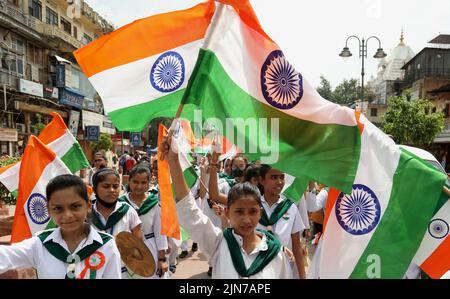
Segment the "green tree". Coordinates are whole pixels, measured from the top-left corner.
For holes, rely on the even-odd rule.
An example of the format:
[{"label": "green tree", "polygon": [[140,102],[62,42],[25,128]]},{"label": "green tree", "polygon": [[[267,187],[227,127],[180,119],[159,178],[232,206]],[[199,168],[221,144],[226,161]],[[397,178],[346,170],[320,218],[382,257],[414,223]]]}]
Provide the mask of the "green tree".
[{"label": "green tree", "polygon": [[90,148],[95,152],[102,150],[106,151],[111,149],[113,144],[113,142],[111,137],[109,134],[101,133],[100,136],[100,138],[98,142],[90,142]]},{"label": "green tree", "polygon": [[406,91],[400,96],[389,98],[387,111],[383,118],[382,123],[383,129],[385,133],[392,135],[396,143],[421,147],[431,144],[435,139],[439,133],[441,133],[444,127],[444,115],[440,112],[433,112],[434,105],[430,101],[423,99],[414,100],[410,101],[410,92]]},{"label": "green tree", "polygon": [[326,79],[322,74],[320,77],[321,82],[318,88],[317,86],[317,90],[320,95],[325,99],[331,101],[333,101],[333,92],[330,81]]},{"label": "green tree", "polygon": [[343,82],[338,85],[333,92],[333,96],[330,100],[338,104],[345,105],[349,105],[353,103],[357,100],[360,99],[360,90],[359,83],[357,79],[344,79]]}]

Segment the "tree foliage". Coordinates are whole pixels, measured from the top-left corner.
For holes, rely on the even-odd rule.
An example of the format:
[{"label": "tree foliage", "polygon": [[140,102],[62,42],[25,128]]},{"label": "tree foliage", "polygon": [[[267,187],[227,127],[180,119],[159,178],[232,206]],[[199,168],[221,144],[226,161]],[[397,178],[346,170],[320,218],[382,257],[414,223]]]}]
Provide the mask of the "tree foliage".
[{"label": "tree foliage", "polygon": [[421,147],[431,144],[435,139],[439,133],[441,133],[444,127],[444,117],[442,112],[432,112],[434,107],[430,101],[423,99],[409,101],[409,92],[407,91],[400,96],[389,98],[387,111],[383,118],[382,123],[383,129],[385,133],[392,135],[396,143]]},{"label": "tree foliage", "polygon": [[100,138],[98,142],[90,142],[90,146],[93,151],[95,152],[103,150],[106,151],[111,149],[113,145],[113,142],[111,136],[107,134],[103,133],[101,133],[100,136]]},{"label": "tree foliage", "polygon": [[[348,106],[354,103],[361,98],[361,89],[360,84],[358,79],[350,78],[352,79],[344,79],[333,91],[330,81],[326,79],[322,74],[320,77],[321,81],[319,86],[317,88],[318,93],[324,98],[332,102],[342,105]],[[364,98],[370,102],[376,97],[370,86],[366,85],[364,89],[365,91]]]}]

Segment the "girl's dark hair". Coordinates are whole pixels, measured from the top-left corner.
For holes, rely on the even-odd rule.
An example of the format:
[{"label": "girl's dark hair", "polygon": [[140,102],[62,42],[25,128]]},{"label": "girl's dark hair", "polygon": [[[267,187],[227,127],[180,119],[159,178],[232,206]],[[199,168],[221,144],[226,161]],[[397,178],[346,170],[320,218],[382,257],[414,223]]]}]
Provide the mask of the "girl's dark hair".
[{"label": "girl's dark hair", "polygon": [[54,178],[50,180],[46,187],[46,195],[47,201],[49,201],[53,193],[57,191],[69,188],[73,188],[78,195],[87,202],[89,201],[89,197],[86,186],[82,179],[77,176],[69,174],[61,175]]},{"label": "girl's dark hair", "polygon": [[243,182],[245,183],[239,183],[232,187],[228,194],[227,201],[227,207],[230,208],[232,204],[241,198],[245,196],[252,196],[257,202],[259,206],[262,206],[261,199],[261,195],[257,187],[248,182]]},{"label": "girl's dark hair", "polygon": [[272,166],[265,164],[261,164],[260,169],[259,168],[260,175],[262,179],[265,179],[266,174],[272,169]]},{"label": "girl's dark hair", "polygon": [[249,163],[247,157],[245,155],[241,154],[237,154],[231,161],[231,164],[233,164],[235,160],[240,158],[244,160],[246,167],[247,167]]},{"label": "girl's dark hair", "polygon": [[109,168],[103,168],[94,173],[94,174],[92,178],[94,192],[97,193],[97,188],[99,183],[103,182],[109,175],[113,175],[117,177],[120,181],[120,177],[117,171],[114,170]]},{"label": "girl's dark hair", "polygon": [[244,181],[246,182],[250,182],[252,178],[259,178],[260,176],[260,167],[257,165],[252,164],[248,166],[244,173]]}]

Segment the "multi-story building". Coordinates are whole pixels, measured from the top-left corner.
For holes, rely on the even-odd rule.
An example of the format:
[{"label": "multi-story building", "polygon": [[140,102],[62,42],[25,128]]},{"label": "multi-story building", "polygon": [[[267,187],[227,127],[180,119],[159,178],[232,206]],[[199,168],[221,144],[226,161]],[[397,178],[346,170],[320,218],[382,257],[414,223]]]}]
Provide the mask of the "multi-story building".
[{"label": "multi-story building", "polygon": [[402,89],[410,89],[412,94],[412,99],[427,99],[432,101],[437,111],[443,111],[445,118],[445,130],[436,138],[434,146],[435,151],[441,150],[442,153],[446,151],[450,153],[450,59],[450,35],[446,34],[440,34],[429,42],[429,45],[423,49],[414,57],[403,66],[405,73]]},{"label": "multi-story building", "polygon": [[114,29],[111,25],[82,0],[0,0],[0,95],[0,151],[14,155],[22,150],[30,135],[38,133],[38,127],[49,123],[51,111],[57,111],[70,125],[73,133],[76,137],[79,129],[78,139],[83,139],[83,129],[85,125],[98,124],[103,132],[114,134],[116,130],[104,115],[100,99],[74,59],[72,52]]}]

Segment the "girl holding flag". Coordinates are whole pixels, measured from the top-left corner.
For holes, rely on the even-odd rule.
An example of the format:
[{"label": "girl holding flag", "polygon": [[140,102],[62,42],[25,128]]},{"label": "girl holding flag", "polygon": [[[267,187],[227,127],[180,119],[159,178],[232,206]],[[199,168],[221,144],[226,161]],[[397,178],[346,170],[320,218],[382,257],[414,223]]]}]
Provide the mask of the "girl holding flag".
[{"label": "girl holding flag", "polygon": [[46,195],[48,211],[52,219],[59,228],[42,231],[38,233],[33,237],[11,246],[0,246],[0,274],[13,269],[36,268],[39,279],[98,279],[102,278],[117,279],[121,278],[120,269],[120,254],[111,235],[97,231],[85,222],[91,210],[91,205],[86,187],[81,178],[73,175],[61,175],[51,179],[46,188]]},{"label": "girl holding flag", "polygon": [[177,210],[180,223],[199,244],[205,254],[213,265],[212,277],[221,279],[252,278],[263,278],[267,279],[284,278],[292,278],[292,271],[289,263],[289,259],[278,240],[269,232],[255,230],[261,215],[261,205],[260,194],[257,188],[248,183],[234,185],[228,195],[227,207],[225,212],[230,221],[231,227],[224,230],[214,226],[210,220],[198,208],[184,178],[178,155],[172,151],[166,139],[161,145],[161,151],[168,161],[177,203]]},{"label": "girl holding flag", "polygon": [[[115,236],[123,231],[130,232],[138,238],[143,239],[141,228],[142,221],[140,219],[137,212],[128,204],[119,200],[120,188],[120,179],[119,175],[114,169],[104,168],[95,173],[93,176],[93,187],[95,195],[95,201],[91,215],[90,220],[93,226],[99,231],[105,232]],[[122,273],[122,278],[130,278],[128,271],[123,263],[121,271]]]},{"label": "girl holding flag", "polygon": [[151,252],[157,266],[157,272],[150,278],[167,277],[168,266],[166,261],[165,252],[168,248],[168,242],[166,236],[161,235],[161,212],[159,202],[158,194],[148,192],[149,188],[151,174],[149,168],[142,164],[138,164],[129,172],[129,192],[121,197],[120,197],[119,201],[125,202],[134,208],[142,222],[142,235],[146,238],[144,242]]}]

